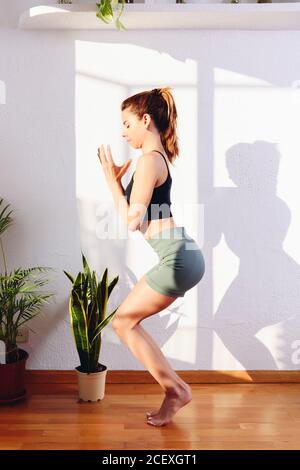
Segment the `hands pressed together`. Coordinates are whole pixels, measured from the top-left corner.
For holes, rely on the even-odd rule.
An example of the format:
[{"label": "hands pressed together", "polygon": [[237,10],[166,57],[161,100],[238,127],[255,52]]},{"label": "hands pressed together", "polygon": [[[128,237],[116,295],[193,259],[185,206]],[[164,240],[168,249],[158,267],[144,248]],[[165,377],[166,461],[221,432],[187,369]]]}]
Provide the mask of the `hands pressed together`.
[{"label": "hands pressed together", "polygon": [[114,163],[111,152],[110,145],[107,145],[107,153],[105,151],[103,143],[98,149],[98,155],[106,180],[109,185],[120,182],[120,181],[123,176],[127,171],[133,159],[128,159],[122,166],[118,166]]}]

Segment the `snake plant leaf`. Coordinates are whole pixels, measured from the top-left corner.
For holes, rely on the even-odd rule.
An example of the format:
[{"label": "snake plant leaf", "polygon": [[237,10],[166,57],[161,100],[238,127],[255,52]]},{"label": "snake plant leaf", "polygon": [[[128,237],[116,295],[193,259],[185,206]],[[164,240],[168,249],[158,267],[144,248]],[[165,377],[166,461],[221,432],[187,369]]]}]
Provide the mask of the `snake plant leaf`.
[{"label": "snake plant leaf", "polygon": [[71,320],[72,330],[76,346],[77,351],[79,356],[81,366],[83,370],[89,370],[89,345],[88,340],[86,336],[86,330],[82,335],[78,319],[78,315],[80,318],[80,313],[79,309],[76,316],[76,308],[74,305],[74,297],[76,298],[76,294],[74,291],[74,296],[72,295],[70,297],[70,305],[69,305]]},{"label": "snake plant leaf", "polygon": [[90,277],[91,273],[89,266],[85,257],[83,253],[82,254],[82,262],[83,260],[84,273],[85,275]]},{"label": "snake plant leaf", "polygon": [[70,274],[67,272],[63,270],[63,271],[68,278],[71,282],[73,285],[74,283],[74,279],[71,274]]},{"label": "snake plant leaf", "polygon": [[98,291],[98,295],[100,292],[100,297],[99,301],[100,305],[100,310],[101,312],[106,311],[107,304],[108,298],[108,278],[107,273],[108,275],[108,269],[106,268],[101,279],[100,284],[100,290]]},{"label": "snake plant leaf", "polygon": [[113,289],[118,282],[119,278],[119,275],[115,277],[110,283],[108,287],[108,297],[110,297],[110,295]]},{"label": "snake plant leaf", "polygon": [[96,333],[92,341],[92,343],[94,342],[103,329],[111,320],[119,307],[119,305],[112,313],[105,318],[104,319],[97,327],[96,329]]},{"label": "snake plant leaf", "polygon": [[84,309],[83,304],[76,291],[73,291],[71,296],[72,300],[71,309],[71,319],[72,323],[78,331],[80,336],[80,346],[83,351],[89,351],[88,331],[86,313]]},{"label": "snake plant leaf", "polygon": [[90,329],[94,331],[98,323],[99,319],[99,312],[97,298],[97,279],[95,271],[94,270],[92,275],[91,282],[91,298],[95,301],[91,301],[89,307],[89,321],[88,319],[89,331]]}]

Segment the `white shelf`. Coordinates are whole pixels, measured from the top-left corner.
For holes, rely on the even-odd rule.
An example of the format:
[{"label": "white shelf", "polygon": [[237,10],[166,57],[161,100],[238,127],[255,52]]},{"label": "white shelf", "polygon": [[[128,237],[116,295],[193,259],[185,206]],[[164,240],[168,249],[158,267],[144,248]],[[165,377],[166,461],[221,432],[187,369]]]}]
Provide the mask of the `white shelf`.
[{"label": "white shelf", "polygon": [[[246,30],[300,30],[300,2],[292,3],[265,3],[259,4],[255,3],[227,4],[222,3],[176,4],[125,4],[120,20],[128,30],[137,29],[217,29]],[[58,4],[35,6],[23,12],[19,19],[19,28],[26,29],[83,29],[108,30],[113,29],[117,31],[114,21],[108,24],[96,18],[96,1],[92,4]]]}]

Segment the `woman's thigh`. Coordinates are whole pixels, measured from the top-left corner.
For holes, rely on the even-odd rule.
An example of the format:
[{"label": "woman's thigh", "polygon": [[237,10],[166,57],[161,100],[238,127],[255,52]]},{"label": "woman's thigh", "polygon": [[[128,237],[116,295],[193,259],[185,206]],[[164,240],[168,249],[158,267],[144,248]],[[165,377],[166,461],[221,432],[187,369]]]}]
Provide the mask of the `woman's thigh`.
[{"label": "woman's thigh", "polygon": [[177,297],[173,297],[162,294],[150,287],[147,283],[144,275],[135,285],[127,296],[120,305],[113,318],[112,322],[112,326],[117,329],[119,327],[127,327],[132,328],[144,319],[163,310],[175,301]]}]

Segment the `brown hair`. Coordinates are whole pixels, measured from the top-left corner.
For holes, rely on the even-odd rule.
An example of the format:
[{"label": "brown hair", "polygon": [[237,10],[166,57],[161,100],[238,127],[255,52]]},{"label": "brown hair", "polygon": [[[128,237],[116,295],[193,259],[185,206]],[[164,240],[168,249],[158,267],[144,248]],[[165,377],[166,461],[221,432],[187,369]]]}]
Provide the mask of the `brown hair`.
[{"label": "brown hair", "polygon": [[138,93],[124,100],[121,105],[121,109],[122,111],[128,108],[142,120],[143,114],[149,114],[153,120],[156,127],[159,132],[163,146],[171,163],[178,157],[179,153],[178,137],[176,132],[177,124],[177,111],[173,95],[172,95],[170,87],[164,87]]}]

